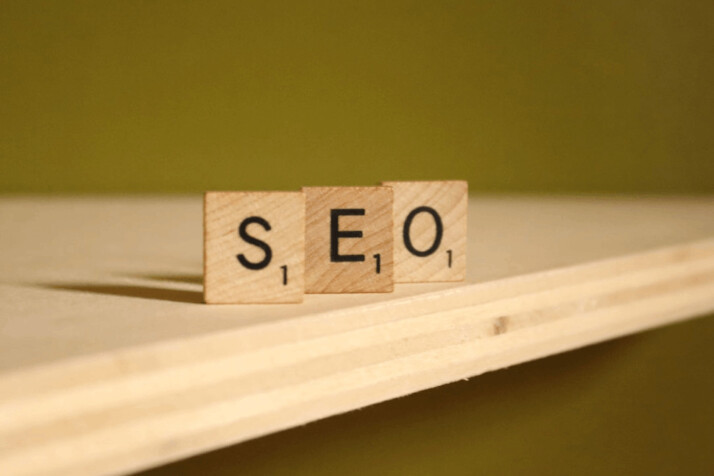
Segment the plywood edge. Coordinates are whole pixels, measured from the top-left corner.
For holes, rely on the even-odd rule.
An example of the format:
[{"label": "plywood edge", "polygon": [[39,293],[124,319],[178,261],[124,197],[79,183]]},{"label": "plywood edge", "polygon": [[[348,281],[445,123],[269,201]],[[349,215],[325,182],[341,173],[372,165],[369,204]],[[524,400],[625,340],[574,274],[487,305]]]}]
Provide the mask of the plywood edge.
[{"label": "plywood edge", "polygon": [[61,475],[92,467],[102,473],[141,468],[215,448],[302,423],[505,366],[714,310],[714,239],[698,242],[495,282],[467,285],[421,296],[316,315],[242,331],[222,333],[104,355],[92,356],[0,377],[0,389],[17,389],[1,393],[0,413],[10,416],[0,421],[0,439],[9,443],[0,450],[0,467],[23,473],[54,471]]},{"label": "plywood edge", "polygon": [[162,370],[173,367],[248,353],[261,349],[327,336],[423,315],[463,308],[575,284],[612,279],[629,273],[662,269],[679,264],[688,265],[706,261],[714,256],[714,238],[581,264],[481,283],[468,283],[455,287],[392,300],[299,316],[282,321],[164,341],[112,351],[96,353],[41,365],[32,366],[0,374],[0,402],[16,398],[25,399],[28,394],[40,394],[106,380]]}]

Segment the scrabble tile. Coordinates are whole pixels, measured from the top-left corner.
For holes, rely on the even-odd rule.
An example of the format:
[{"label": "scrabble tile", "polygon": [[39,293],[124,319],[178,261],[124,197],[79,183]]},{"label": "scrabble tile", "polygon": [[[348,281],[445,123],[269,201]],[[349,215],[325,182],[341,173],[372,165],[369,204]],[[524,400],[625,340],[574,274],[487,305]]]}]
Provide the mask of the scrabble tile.
[{"label": "scrabble tile", "polygon": [[304,250],[305,198],[301,192],[207,192],[204,197],[204,298],[207,303],[224,304],[253,303],[301,303],[304,293]]},{"label": "scrabble tile", "polygon": [[459,281],[465,280],[468,189],[467,182],[463,181],[393,182],[381,183],[394,189],[394,265],[395,283]]},{"label": "scrabble tile", "polygon": [[392,189],[388,187],[305,187],[306,207],[306,293],[360,293],[393,291],[393,280]]}]

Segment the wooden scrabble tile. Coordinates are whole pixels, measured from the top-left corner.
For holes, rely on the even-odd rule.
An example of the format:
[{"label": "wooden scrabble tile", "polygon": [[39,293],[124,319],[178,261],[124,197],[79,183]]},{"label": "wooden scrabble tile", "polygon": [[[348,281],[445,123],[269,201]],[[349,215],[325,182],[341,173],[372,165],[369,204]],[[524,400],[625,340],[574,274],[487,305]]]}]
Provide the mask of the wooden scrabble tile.
[{"label": "wooden scrabble tile", "polygon": [[207,192],[204,197],[204,298],[207,303],[293,303],[302,302],[304,291],[304,249],[305,197],[301,192]]},{"label": "wooden scrabble tile", "polygon": [[393,250],[392,217],[393,193],[390,187],[305,187],[306,207],[306,293],[360,293],[393,291]]},{"label": "wooden scrabble tile", "polygon": [[460,281],[465,280],[468,189],[466,181],[394,182],[389,181],[381,183],[394,189],[394,266],[395,282],[423,282]]}]

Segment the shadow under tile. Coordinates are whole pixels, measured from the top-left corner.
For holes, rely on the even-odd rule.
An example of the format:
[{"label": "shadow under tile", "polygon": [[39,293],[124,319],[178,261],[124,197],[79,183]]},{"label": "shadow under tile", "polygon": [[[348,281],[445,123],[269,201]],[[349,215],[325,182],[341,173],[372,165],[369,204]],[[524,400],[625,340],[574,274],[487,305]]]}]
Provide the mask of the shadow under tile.
[{"label": "shadow under tile", "polygon": [[132,277],[160,281],[167,281],[194,284],[203,284],[203,275],[199,273],[176,273],[174,274],[138,274],[130,276]]},{"label": "shadow under tile", "polygon": [[44,284],[39,286],[50,289],[80,292],[86,292],[99,294],[137,298],[169,301],[196,304],[203,302],[201,291],[194,291],[135,285],[87,284]]}]

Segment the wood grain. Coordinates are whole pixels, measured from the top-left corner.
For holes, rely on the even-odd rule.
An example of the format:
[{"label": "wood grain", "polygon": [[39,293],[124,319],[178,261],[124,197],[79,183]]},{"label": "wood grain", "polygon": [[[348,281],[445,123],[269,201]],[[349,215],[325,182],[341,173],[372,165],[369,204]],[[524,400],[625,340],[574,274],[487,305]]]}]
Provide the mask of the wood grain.
[{"label": "wood grain", "polygon": [[128,472],[209,450],[349,410],[540,357],[710,312],[714,307],[714,198],[473,198],[470,203],[467,282],[396,285],[394,294],[306,295],[304,304],[215,306],[201,304],[201,199],[191,198],[1,199],[0,206],[0,415],[0,464],[3,474],[99,474]]},{"label": "wood grain", "polygon": [[[301,192],[207,192],[204,197],[204,301],[213,304],[263,303],[302,303],[304,293],[305,229],[305,197]],[[239,235],[243,232],[243,240]]]},{"label": "wood grain", "polygon": [[464,281],[466,274],[468,184],[464,181],[431,181],[413,182],[383,182],[383,185],[391,187],[394,192],[393,224],[394,248],[394,270],[395,282],[400,283]]},{"label": "wood grain", "polygon": [[387,293],[394,291],[393,264],[393,245],[392,222],[393,193],[390,187],[305,187],[306,207],[306,271],[305,275],[306,293],[316,294],[333,293]]}]

